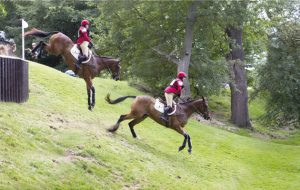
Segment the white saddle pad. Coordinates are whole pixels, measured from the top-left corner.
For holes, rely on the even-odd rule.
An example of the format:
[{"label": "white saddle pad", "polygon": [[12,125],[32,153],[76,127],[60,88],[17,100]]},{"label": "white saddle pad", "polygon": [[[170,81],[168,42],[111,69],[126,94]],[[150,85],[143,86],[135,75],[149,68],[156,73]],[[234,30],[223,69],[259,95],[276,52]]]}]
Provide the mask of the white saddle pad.
[{"label": "white saddle pad", "polygon": [[[74,44],[70,51],[73,56],[77,61],[79,56],[80,55],[80,51],[77,46],[77,44]],[[91,59],[91,55],[92,55],[91,51],[89,49],[89,56],[88,60],[87,60],[81,63],[86,63]]]},{"label": "white saddle pad", "polygon": [[[161,103],[159,99],[156,99],[154,106],[155,109],[161,113],[164,113],[165,107],[166,106],[162,103]],[[174,110],[170,113],[167,115],[171,115],[175,113],[177,108],[177,106],[175,102],[173,102],[174,106]]]},{"label": "white saddle pad", "polygon": [[164,104],[159,101],[159,99],[156,99],[154,107],[156,110],[162,113],[164,113],[164,106],[165,108]]}]

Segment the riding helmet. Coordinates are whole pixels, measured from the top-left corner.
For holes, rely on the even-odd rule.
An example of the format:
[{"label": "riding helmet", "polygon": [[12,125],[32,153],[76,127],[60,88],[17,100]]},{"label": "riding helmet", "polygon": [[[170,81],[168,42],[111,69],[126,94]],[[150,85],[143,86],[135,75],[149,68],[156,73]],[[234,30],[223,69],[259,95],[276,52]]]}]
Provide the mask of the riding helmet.
[{"label": "riding helmet", "polygon": [[81,26],[91,25],[89,24],[91,23],[87,20],[85,19],[81,21]]},{"label": "riding helmet", "polygon": [[177,75],[177,78],[186,78],[187,77],[186,73],[181,71],[181,73],[180,71]]}]

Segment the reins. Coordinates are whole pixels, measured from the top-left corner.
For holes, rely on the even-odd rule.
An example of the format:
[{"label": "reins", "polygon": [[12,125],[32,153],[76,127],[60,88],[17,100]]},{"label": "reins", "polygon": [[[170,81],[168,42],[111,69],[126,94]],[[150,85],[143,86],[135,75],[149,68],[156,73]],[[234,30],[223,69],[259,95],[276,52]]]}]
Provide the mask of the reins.
[{"label": "reins", "polygon": [[[110,68],[104,60],[103,62],[104,64],[109,73],[109,74],[113,75],[113,74]],[[99,58],[101,58],[100,55]],[[102,59],[103,59],[103,58],[102,57]]]},{"label": "reins", "polygon": [[[204,117],[204,114],[201,113],[197,107],[192,104],[191,104],[195,111],[197,113],[203,117]],[[178,98],[185,103],[189,103],[190,102],[185,102],[185,100],[179,97]],[[190,101],[193,102],[197,100],[192,100],[194,101]]]}]

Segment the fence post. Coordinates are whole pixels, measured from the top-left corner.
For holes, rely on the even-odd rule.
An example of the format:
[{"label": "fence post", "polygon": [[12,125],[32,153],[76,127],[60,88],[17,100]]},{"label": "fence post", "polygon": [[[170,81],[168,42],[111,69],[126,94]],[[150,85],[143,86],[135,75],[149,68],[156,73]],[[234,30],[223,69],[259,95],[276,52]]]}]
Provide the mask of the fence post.
[{"label": "fence post", "polygon": [[0,101],[9,102],[14,102],[21,103],[27,101],[29,96],[28,66],[28,62],[24,60],[17,58],[14,57],[0,56]]}]

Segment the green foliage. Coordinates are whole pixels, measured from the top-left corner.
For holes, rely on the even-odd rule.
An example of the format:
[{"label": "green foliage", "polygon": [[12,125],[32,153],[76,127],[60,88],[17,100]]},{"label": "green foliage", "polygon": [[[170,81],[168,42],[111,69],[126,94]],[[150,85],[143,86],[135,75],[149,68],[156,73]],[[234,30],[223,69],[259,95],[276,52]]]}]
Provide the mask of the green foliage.
[{"label": "green foliage", "polygon": [[3,17],[1,16],[6,16],[7,14],[5,7],[3,3],[0,3],[0,16]]},{"label": "green foliage", "polygon": [[[18,14],[17,9],[17,5],[12,1],[3,1],[1,4],[6,12],[7,13],[0,17],[1,26],[0,27],[0,31],[4,31],[6,34],[6,38],[10,39],[14,39],[18,47],[21,47],[21,19],[20,21],[21,17]],[[21,54],[21,50],[18,48],[17,49],[17,53]]]},{"label": "green foliage", "polygon": [[267,109],[268,111],[268,118],[275,123],[273,125],[279,126],[294,125],[299,126],[300,122],[300,87],[300,61],[299,57],[300,51],[299,35],[300,27],[299,23],[294,23],[288,22],[277,27],[275,33],[271,37],[268,49],[268,58],[267,63],[260,68],[259,90],[268,92],[269,96]]},{"label": "green foliage", "polygon": [[219,60],[221,61],[204,59],[198,60],[197,57],[193,59],[193,63],[197,60],[197,65],[196,63],[191,65],[190,73],[191,77],[191,87],[194,91],[196,96],[208,96],[214,94],[219,94],[220,92],[223,88],[225,84],[229,81],[227,68],[225,60]]}]

